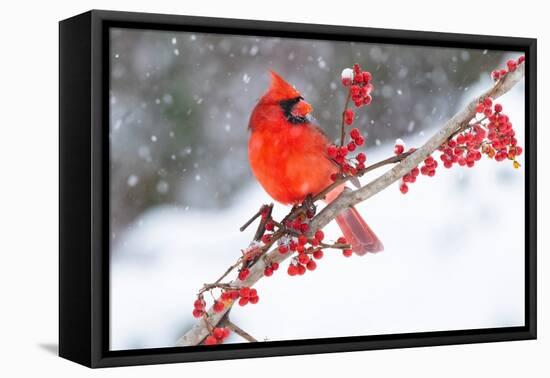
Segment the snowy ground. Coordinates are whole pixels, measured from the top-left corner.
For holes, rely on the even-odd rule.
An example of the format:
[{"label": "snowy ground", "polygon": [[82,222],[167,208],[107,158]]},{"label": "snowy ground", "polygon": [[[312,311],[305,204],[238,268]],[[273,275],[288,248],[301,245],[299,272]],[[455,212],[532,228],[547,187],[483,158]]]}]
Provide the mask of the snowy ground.
[{"label": "snowy ground", "polygon": [[[451,170],[440,168],[434,178],[421,177],[403,196],[394,185],[357,207],[385,245],[385,252],[364,257],[343,258],[340,253],[327,251],[317,270],[302,277],[290,277],[285,274],[286,264],[270,278],[262,279],[257,286],[261,302],[241,308],[236,306],[232,313],[233,320],[258,339],[277,340],[513,326],[524,325],[524,169],[514,170],[510,162],[498,163],[484,159],[475,169],[455,167]],[[203,283],[215,280],[250,241],[253,230],[239,233],[238,228],[262,203],[271,202],[258,184],[250,181],[229,210],[212,212],[159,207],[144,214],[117,239],[111,264],[111,349],[172,347],[177,338],[194,323],[191,313],[195,293]],[[516,122],[520,143],[523,144],[523,88],[519,87],[501,101]],[[374,162],[391,154],[391,146],[384,145],[368,152],[369,160]],[[419,145],[431,135],[430,130],[406,141],[409,146]],[[337,225],[331,224],[324,231],[329,238],[338,236]],[[278,205],[275,211],[281,215],[288,210]],[[382,173],[378,170],[362,182]],[[229,342],[242,342],[233,335]],[[480,88],[472,88],[470,93],[478,93]]]}]

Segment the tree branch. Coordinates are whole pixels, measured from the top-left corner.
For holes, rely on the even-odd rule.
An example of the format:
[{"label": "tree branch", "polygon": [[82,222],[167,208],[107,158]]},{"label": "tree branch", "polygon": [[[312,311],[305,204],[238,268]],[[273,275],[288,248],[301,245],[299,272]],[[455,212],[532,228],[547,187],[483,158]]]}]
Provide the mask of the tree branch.
[{"label": "tree branch", "polygon": [[[342,210],[366,200],[391,185],[420,164],[440,146],[444,143],[458,130],[470,122],[474,118],[476,105],[486,97],[499,98],[510,90],[523,78],[525,64],[519,64],[517,70],[506,75],[489,89],[475,98],[463,109],[457,113],[435,134],[422,146],[411,153],[404,154],[384,160],[364,170],[371,170],[390,163],[397,163],[393,168],[359,189],[343,191],[341,195],[328,205],[311,220],[308,233],[310,237],[316,230],[320,230],[336,217]],[[227,305],[223,311],[216,313],[211,306],[206,315],[199,321],[184,335],[177,341],[176,346],[188,346],[200,344],[208,335],[210,326],[216,326],[233,306],[234,302]],[[293,255],[292,253],[280,254],[276,248],[271,250],[249,267],[251,274],[243,281],[236,279],[230,282],[229,286],[236,289],[244,286],[251,287],[263,277],[264,270],[269,263],[275,262],[280,263]],[[322,197],[319,193],[314,199],[323,198],[326,193],[324,189]],[[346,182],[348,177],[343,177],[340,182]]]}]

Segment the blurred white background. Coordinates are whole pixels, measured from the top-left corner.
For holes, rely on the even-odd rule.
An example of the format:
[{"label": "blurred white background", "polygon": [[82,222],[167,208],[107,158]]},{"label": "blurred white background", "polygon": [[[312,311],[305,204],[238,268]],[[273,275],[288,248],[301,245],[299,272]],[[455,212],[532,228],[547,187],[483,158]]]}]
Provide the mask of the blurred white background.
[{"label": "blurred white background", "polygon": [[[466,0],[443,9],[437,1],[387,3],[349,2],[342,6],[287,2],[249,4],[219,1],[184,3],[180,1],[150,2],[97,0],[63,4],[32,2],[11,3],[3,6],[4,19],[0,35],[4,53],[2,62],[3,74],[4,124],[0,150],[3,172],[1,191],[4,244],[2,250],[5,259],[0,269],[0,284],[3,301],[0,328],[3,340],[0,347],[2,362],[0,369],[3,376],[19,377],[45,374],[70,377],[99,376],[133,377],[157,375],[168,376],[192,375],[226,377],[257,373],[268,378],[305,372],[319,376],[350,374],[386,376],[458,377],[483,375],[505,377],[544,376],[550,369],[547,357],[549,330],[542,317],[548,312],[548,301],[542,299],[550,284],[547,276],[539,274],[539,340],[535,341],[450,346],[307,356],[140,367],[91,371],[54,356],[57,339],[57,100],[57,21],[92,8],[99,8],[303,22],[309,22],[424,30],[539,37],[539,109],[547,98],[548,75],[544,70],[549,35],[544,14],[534,1],[493,3]],[[542,235],[547,225],[548,202],[542,194],[548,187],[548,157],[544,149],[548,134],[544,127],[548,118],[539,111],[539,272],[549,268],[544,252],[549,240]],[[421,193],[419,185],[408,194]]]}]

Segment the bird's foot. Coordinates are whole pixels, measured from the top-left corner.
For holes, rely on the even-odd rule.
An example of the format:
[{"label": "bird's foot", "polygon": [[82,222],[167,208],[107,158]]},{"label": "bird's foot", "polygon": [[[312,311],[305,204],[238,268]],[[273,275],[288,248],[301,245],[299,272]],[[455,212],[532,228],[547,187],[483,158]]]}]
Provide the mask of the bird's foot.
[{"label": "bird's foot", "polygon": [[308,194],[304,200],[303,202],[303,206],[305,210],[307,217],[311,219],[316,213],[316,206],[314,202],[312,194]]}]

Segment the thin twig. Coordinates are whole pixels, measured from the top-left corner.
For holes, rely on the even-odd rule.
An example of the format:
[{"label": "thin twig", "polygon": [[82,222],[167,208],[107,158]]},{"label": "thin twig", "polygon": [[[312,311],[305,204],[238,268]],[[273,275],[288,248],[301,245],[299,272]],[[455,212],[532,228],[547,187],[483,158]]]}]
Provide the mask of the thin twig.
[{"label": "thin twig", "polygon": [[266,207],[262,212],[262,218],[258,227],[255,235],[254,240],[259,241],[262,237],[265,232],[265,227],[267,223],[271,218],[271,216],[274,204],[272,203]]},{"label": "thin twig", "polygon": [[243,338],[250,342],[257,342],[258,340],[232,322],[228,319],[224,322],[225,326]]},{"label": "thin twig", "polygon": [[348,108],[351,97],[351,87],[348,91],[348,94],[345,102],[344,109],[342,113],[341,127],[340,146],[343,146],[345,141],[345,115]]},{"label": "thin twig", "polygon": [[240,231],[242,232],[261,215],[264,209],[265,205],[263,205],[258,212],[253,215],[244,225],[239,228]]}]

